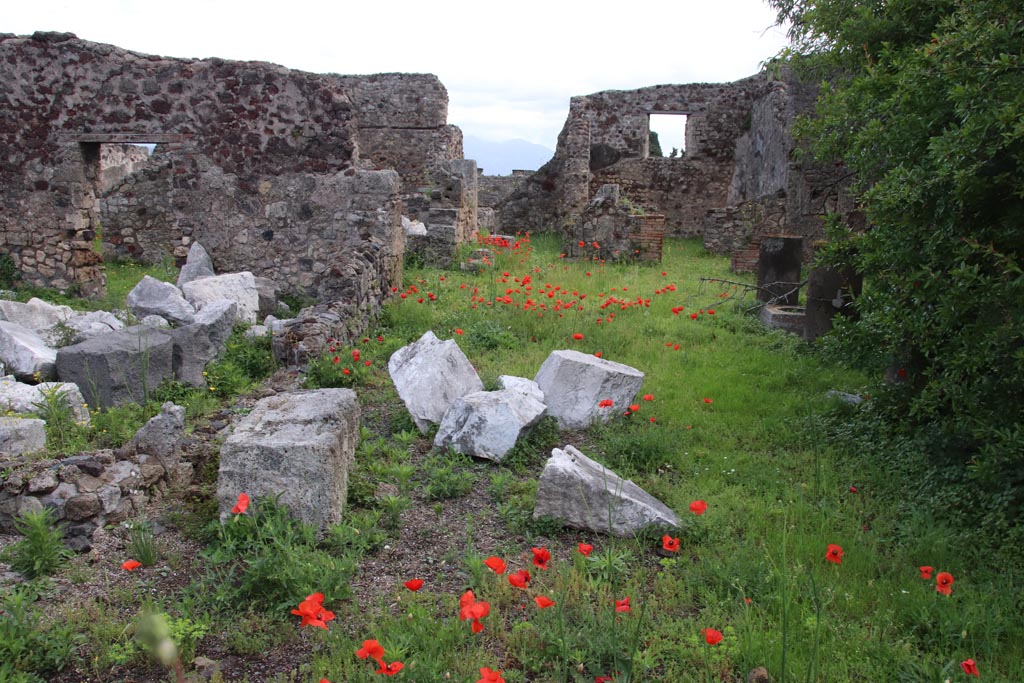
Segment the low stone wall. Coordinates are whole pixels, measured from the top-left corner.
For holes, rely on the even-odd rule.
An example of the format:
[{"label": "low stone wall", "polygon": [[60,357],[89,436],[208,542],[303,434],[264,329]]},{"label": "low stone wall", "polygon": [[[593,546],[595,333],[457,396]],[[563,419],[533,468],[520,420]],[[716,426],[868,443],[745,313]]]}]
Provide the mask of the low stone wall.
[{"label": "low stone wall", "polygon": [[601,188],[580,218],[566,234],[563,243],[563,250],[568,258],[582,258],[606,261],[633,260],[660,262],[662,257],[662,245],[665,232],[665,216],[654,214],[634,214],[620,199],[620,188],[616,185],[606,185]]}]

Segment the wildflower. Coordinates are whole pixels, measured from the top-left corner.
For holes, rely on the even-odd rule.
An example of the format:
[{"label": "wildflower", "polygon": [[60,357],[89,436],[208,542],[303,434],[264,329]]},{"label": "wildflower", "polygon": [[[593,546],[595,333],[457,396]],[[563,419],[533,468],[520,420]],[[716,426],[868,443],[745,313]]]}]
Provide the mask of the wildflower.
[{"label": "wildflower", "polygon": [[493,670],[487,667],[483,667],[479,669],[481,677],[476,683],[505,683],[505,680],[501,676],[501,670]]},{"label": "wildflower", "polygon": [[361,648],[356,651],[356,656],[361,659],[372,658],[382,664],[383,657],[385,652],[384,649],[377,640],[364,640]]},{"label": "wildflower", "polygon": [[703,398],[703,402],[706,404],[712,404],[713,402],[714,401],[710,398]]},{"label": "wildflower", "polygon": [[641,397],[645,401],[653,401],[655,397],[651,394],[646,394]]},{"label": "wildflower", "polygon": [[690,316],[691,320],[696,320],[698,316],[698,314],[696,313],[691,313],[692,314]]},{"label": "wildflower", "polygon": [[556,603],[547,597],[542,595],[533,598],[535,602],[539,608],[544,609],[555,605]]},{"label": "wildflower", "polygon": [[962,661],[960,665],[965,674],[974,676],[978,677],[980,674],[975,662],[973,659],[967,659]]},{"label": "wildflower", "polygon": [[720,642],[724,635],[718,630],[711,628],[705,628],[701,630],[708,645],[714,645]]},{"label": "wildflower", "polygon": [[340,361],[340,357],[338,356],[334,356],[332,360],[333,364],[337,365]]},{"label": "wildflower", "polygon": [[386,664],[381,660],[377,660],[380,667],[375,673],[390,676],[395,675],[404,668],[404,663],[397,661]]},{"label": "wildflower", "polygon": [[532,578],[527,570],[518,570],[508,576],[508,581],[512,586],[525,589]]},{"label": "wildflower", "polygon": [[654,423],[656,422],[656,418],[652,416],[652,417],[649,418],[649,422],[653,424]]},{"label": "wildflower", "polygon": [[550,560],[551,556],[549,551],[545,547],[537,548],[535,547],[531,549],[533,556],[533,564],[543,570],[548,569],[547,564]]},{"label": "wildflower", "polygon": [[618,613],[627,612],[631,612],[630,603],[630,597],[626,597],[615,601],[615,611]]},{"label": "wildflower", "polygon": [[343,375],[350,375],[351,373],[351,372],[348,368],[344,368],[342,369]]},{"label": "wildflower", "polygon": [[715,314],[715,310],[713,309],[708,309],[706,314],[713,315]]},{"label": "wildflower", "polygon": [[952,590],[952,585],[954,582],[954,578],[949,572],[940,572],[936,577],[936,591],[944,595],[950,595]]},{"label": "wildflower", "polygon": [[382,343],[384,342],[384,338],[382,335],[378,335],[376,338],[376,339],[378,343]]},{"label": "wildflower", "polygon": [[250,502],[249,496],[245,493],[240,493],[236,503],[231,511],[234,515],[243,514],[246,510]]},{"label": "wildflower", "polygon": [[593,550],[593,546],[589,544],[583,543],[578,543],[578,550],[584,557],[589,557]]},{"label": "wildflower", "polygon": [[594,356],[598,358],[602,358],[603,355],[601,351],[598,351],[594,353]]},{"label": "wildflower", "polygon": [[935,569],[931,566],[924,565],[919,567],[920,574],[920,578],[925,580],[929,580],[932,578],[932,574]]},{"label": "wildflower", "polygon": [[354,349],[351,354],[353,362],[359,362],[361,357],[360,351],[358,349]]},{"label": "wildflower", "polygon": [[598,408],[608,408],[613,406],[613,401],[610,399],[602,399],[598,404]]},{"label": "wildflower", "polygon": [[504,574],[506,570],[506,562],[500,558],[495,556],[491,556],[484,560],[484,564],[496,574]]},{"label": "wildflower", "polygon": [[126,561],[121,565],[121,569],[128,571],[133,571],[138,568],[142,566],[142,563],[134,559],[130,559]]},{"label": "wildflower", "polygon": [[629,411],[634,412],[634,413],[639,411],[641,405],[637,404],[631,404],[629,407]]},{"label": "wildflower", "polygon": [[858,491],[857,487],[853,485],[852,484],[849,488],[849,491],[852,493],[857,493]]},{"label": "wildflower", "polygon": [[324,595],[321,593],[315,593],[308,596],[298,604],[298,608],[291,611],[292,614],[302,617],[300,627],[310,625],[325,629],[327,629],[326,622],[335,619],[334,613],[324,609],[323,604]]},{"label": "wildflower", "polygon": [[454,331],[454,333],[458,335],[463,335],[465,331],[459,328],[455,328]]},{"label": "wildflower", "polygon": [[834,544],[828,544],[827,551],[825,559],[828,561],[838,565],[842,563],[842,559],[844,552],[841,546]]},{"label": "wildflower", "polygon": [[473,591],[469,590],[460,597],[460,621],[472,620],[471,629],[473,633],[478,633],[482,631],[484,627],[480,620],[488,615],[490,611],[490,604],[484,601],[476,601]]},{"label": "wildflower", "polygon": [[611,683],[614,679],[610,676],[598,676],[594,679],[596,683]]},{"label": "wildflower", "polygon": [[408,581],[404,582],[404,586],[409,590],[415,592],[421,589],[424,583],[422,579],[415,578]]},{"label": "wildflower", "polygon": [[698,516],[704,514],[708,506],[706,502],[702,500],[696,500],[690,503],[689,508],[692,513]]},{"label": "wildflower", "polygon": [[577,341],[583,340],[584,336],[582,333],[577,333],[572,334],[572,338]]},{"label": "wildflower", "polygon": [[680,541],[678,537],[674,538],[667,535],[662,536],[662,548],[666,551],[675,553],[679,551],[680,547]]}]

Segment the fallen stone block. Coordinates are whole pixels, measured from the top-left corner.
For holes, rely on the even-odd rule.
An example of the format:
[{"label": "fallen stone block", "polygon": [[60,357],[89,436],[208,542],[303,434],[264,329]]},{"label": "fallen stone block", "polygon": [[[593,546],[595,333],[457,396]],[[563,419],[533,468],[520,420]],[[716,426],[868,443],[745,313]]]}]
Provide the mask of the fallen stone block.
[{"label": "fallen stone block", "polygon": [[359,438],[359,410],[355,393],[347,389],[321,389],[280,394],[259,400],[249,415],[242,418],[221,448],[217,493],[222,519],[228,516],[240,493],[245,493],[253,500],[260,496],[280,495],[280,502],[286,505],[296,518],[322,529],[341,520],[347,497],[348,474]]},{"label": "fallen stone block", "polygon": [[175,285],[158,280],[147,275],[129,292],[126,302],[129,309],[138,319],[151,315],[157,315],[175,324],[188,324],[194,322],[195,308]]},{"label": "fallen stone block", "polygon": [[249,324],[257,324],[259,311],[259,293],[254,275],[246,271],[201,278],[185,283],[183,289],[186,298],[199,310],[212,303],[224,299],[234,301],[237,305],[236,320]]},{"label": "fallen stone block", "polygon": [[136,454],[147,454],[156,458],[166,471],[170,472],[180,463],[181,449],[185,423],[185,408],[166,401],[161,407],[160,413],[148,420],[135,434],[128,444]]},{"label": "fallen stone block", "polygon": [[545,410],[544,404],[532,396],[514,389],[490,392],[475,392],[456,399],[444,416],[434,441],[435,446],[442,448],[450,447],[459,453],[500,462],[508,452],[513,449],[518,439],[526,435],[543,417]]},{"label": "fallen stone block", "polygon": [[41,336],[29,329],[7,321],[0,321],[0,361],[5,365],[7,370],[20,380],[27,381],[51,380],[56,378],[56,350],[50,347]]},{"label": "fallen stone block", "polygon": [[104,311],[95,311],[84,314],[75,315],[67,320],[66,326],[75,332],[71,343],[78,343],[87,339],[121,329],[125,327],[124,323],[111,313]]},{"label": "fallen stone block", "polygon": [[623,537],[635,535],[649,526],[677,527],[680,521],[673,511],[631,481],[625,480],[570,445],[566,445],[564,449],[554,449],[540,476],[533,518],[554,518],[571,527]]},{"label": "fallen stone block", "polygon": [[[534,378],[544,396],[548,414],[556,419],[561,429],[577,430],[586,428],[597,422],[606,422],[615,415],[623,412],[633,401],[643,384],[644,374],[635,368],[574,350],[555,350],[544,362]],[[609,400],[612,404],[602,407],[602,402]]]},{"label": "fallen stone block", "polygon": [[175,378],[184,383],[196,387],[207,387],[207,382],[203,373],[207,364],[221,355],[226,348],[227,341],[231,334],[236,317],[237,305],[234,301],[224,299],[207,304],[197,313],[193,323],[172,330],[173,346],[173,366]]},{"label": "fallen stone block", "polygon": [[31,385],[18,382],[10,378],[0,378],[0,411],[12,411],[19,414],[32,414],[36,412],[51,392],[57,392],[63,396],[74,420],[86,425],[90,424],[90,414],[81,391],[76,384],[68,382],[45,382],[35,385]]},{"label": "fallen stone block", "polygon": [[60,323],[65,322],[76,314],[69,306],[52,304],[37,298],[31,298],[28,302],[24,303],[8,300],[0,300],[0,320],[5,320],[30,330],[47,339],[47,332]]},{"label": "fallen stone block", "polygon": [[419,430],[425,434],[431,424],[438,424],[456,399],[473,392],[484,391],[483,383],[465,355],[453,340],[440,341],[432,331],[428,331],[417,341],[396,351],[389,359],[388,370],[399,394]]},{"label": "fallen stone block", "polygon": [[38,452],[46,449],[46,438],[45,423],[42,419],[26,418],[0,417],[0,454],[7,456]]},{"label": "fallen stone block", "polygon": [[57,353],[57,374],[62,380],[77,383],[89,405],[106,407],[131,402],[142,402],[149,390],[153,390],[164,380],[173,376],[172,358],[173,346],[172,335],[167,331],[136,326],[89,339],[78,344],[61,348]]},{"label": "fallen stone block", "polygon": [[177,286],[181,288],[188,282],[205,277],[215,276],[212,260],[203,246],[198,242],[193,242],[189,249],[185,264],[181,268],[177,281]]}]

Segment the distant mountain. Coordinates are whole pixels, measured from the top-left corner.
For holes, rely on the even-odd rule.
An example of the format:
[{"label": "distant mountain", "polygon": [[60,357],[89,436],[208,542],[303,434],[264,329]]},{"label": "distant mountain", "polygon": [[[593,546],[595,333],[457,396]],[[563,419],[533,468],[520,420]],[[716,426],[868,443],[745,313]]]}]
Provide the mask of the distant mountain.
[{"label": "distant mountain", "polygon": [[478,167],[483,168],[486,175],[510,175],[513,170],[536,170],[553,157],[554,151],[545,147],[519,139],[497,142],[466,135],[463,142],[465,159],[476,159]]}]

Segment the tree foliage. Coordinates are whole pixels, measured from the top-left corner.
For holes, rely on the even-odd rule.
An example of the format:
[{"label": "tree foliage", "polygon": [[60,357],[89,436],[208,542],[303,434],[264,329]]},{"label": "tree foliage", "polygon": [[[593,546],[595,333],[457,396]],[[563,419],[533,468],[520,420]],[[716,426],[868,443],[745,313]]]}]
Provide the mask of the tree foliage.
[{"label": "tree foliage", "polygon": [[1018,0],[770,0],[781,22],[791,22],[789,59],[806,72],[825,79],[815,115],[802,121],[797,130],[819,159],[842,160],[855,174],[868,228],[855,234],[839,224],[831,229],[832,261],[854,265],[867,277],[866,293],[858,303],[860,320],[840,326],[837,346],[856,357],[898,370],[905,381],[890,392],[890,417],[927,439],[935,467],[959,467],[964,482],[983,495],[993,526],[1008,527],[1021,517],[1024,493],[1024,274],[1021,260],[1024,245],[1024,5]]},{"label": "tree foliage", "polygon": [[649,130],[649,157],[663,157],[664,155],[660,143],[659,137],[657,131]]}]

